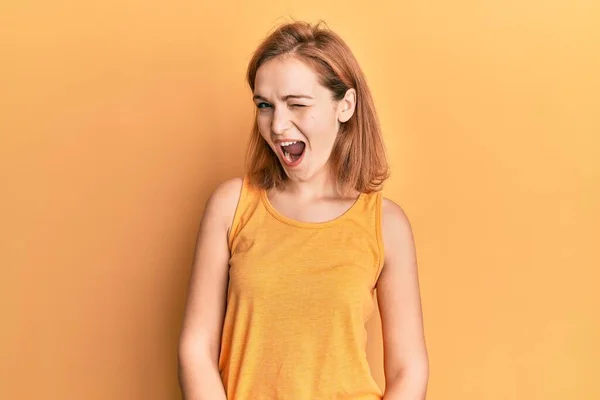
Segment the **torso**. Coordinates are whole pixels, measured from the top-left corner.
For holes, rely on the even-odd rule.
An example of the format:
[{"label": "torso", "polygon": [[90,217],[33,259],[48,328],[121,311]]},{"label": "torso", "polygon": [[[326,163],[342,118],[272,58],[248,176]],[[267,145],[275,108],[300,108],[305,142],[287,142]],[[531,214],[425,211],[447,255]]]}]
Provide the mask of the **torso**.
[{"label": "torso", "polygon": [[380,400],[383,394],[372,377],[366,357],[366,335],[365,324],[372,314],[374,303],[374,287],[383,264],[383,247],[380,222],[381,193],[363,194],[354,199],[330,199],[303,204],[280,193],[272,196],[245,183],[232,224],[229,242],[231,252],[226,316],[224,322],[219,367],[228,398],[232,400],[304,400],[325,399]]}]

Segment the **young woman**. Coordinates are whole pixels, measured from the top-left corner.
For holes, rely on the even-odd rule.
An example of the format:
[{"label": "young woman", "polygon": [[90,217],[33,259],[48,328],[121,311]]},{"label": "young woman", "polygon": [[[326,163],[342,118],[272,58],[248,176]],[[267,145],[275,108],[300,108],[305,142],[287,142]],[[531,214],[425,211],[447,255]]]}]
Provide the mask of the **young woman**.
[{"label": "young woman", "polygon": [[[179,380],[185,400],[333,400],[425,400],[428,375],[428,360],[424,336],[414,242],[408,218],[398,205],[382,196],[380,189],[388,173],[380,129],[373,102],[362,71],[349,48],[339,36],[321,24],[297,22],[282,25],[264,40],[250,61],[247,77],[256,108],[256,119],[251,136],[245,177],[223,182],[208,199],[200,230],[179,347]],[[365,352],[365,325],[373,310],[376,292],[382,320],[386,388],[384,394],[371,375]]]}]

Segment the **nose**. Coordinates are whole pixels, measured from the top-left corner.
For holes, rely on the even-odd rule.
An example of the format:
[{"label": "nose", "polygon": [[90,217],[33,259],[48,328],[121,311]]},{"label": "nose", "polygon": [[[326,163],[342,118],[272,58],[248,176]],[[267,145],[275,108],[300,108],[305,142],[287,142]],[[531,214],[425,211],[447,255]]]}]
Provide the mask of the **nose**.
[{"label": "nose", "polygon": [[280,107],[274,110],[272,115],[271,128],[272,132],[276,135],[281,135],[291,127],[291,121],[288,113],[285,107]]}]

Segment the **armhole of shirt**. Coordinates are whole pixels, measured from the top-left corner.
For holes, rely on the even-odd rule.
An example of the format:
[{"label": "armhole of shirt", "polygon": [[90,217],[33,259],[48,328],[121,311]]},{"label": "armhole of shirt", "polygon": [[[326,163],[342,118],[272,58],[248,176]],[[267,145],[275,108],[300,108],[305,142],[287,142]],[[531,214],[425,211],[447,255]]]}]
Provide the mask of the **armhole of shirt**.
[{"label": "armhole of shirt", "polygon": [[243,177],[240,191],[236,206],[231,223],[231,225],[228,231],[227,239],[229,251],[231,252],[234,238],[237,234],[238,227],[240,220],[242,212],[242,206],[246,197],[246,193],[247,177]]},{"label": "armhole of shirt", "polygon": [[375,215],[376,237],[377,242],[379,251],[378,254],[378,260],[373,287],[377,287],[378,280],[384,266],[385,258],[385,252],[382,229],[383,201],[383,196],[381,190],[376,195],[376,199],[375,206],[376,210]]}]

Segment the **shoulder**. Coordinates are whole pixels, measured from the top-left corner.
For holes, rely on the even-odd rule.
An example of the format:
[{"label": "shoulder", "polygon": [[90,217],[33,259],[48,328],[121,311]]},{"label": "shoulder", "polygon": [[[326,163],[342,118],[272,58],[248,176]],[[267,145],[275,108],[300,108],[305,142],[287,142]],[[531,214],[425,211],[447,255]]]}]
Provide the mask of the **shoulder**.
[{"label": "shoulder", "polygon": [[397,251],[404,251],[408,248],[413,247],[413,236],[411,224],[408,216],[402,207],[392,200],[383,197],[382,202],[382,213],[381,218],[382,234],[387,254],[393,253]]},{"label": "shoulder", "polygon": [[215,201],[229,203],[235,202],[236,204],[239,197],[243,183],[243,179],[239,177],[229,179],[219,184],[212,193],[208,201]]},{"label": "shoulder", "polygon": [[219,184],[210,195],[206,203],[205,214],[213,218],[218,218],[228,229],[232,220],[240,198],[243,182],[242,178],[237,177],[232,179],[227,180]]},{"label": "shoulder", "polygon": [[382,199],[382,223],[389,225],[402,225],[405,227],[410,226],[410,222],[408,217],[406,213],[401,206],[392,200],[384,197]]}]

